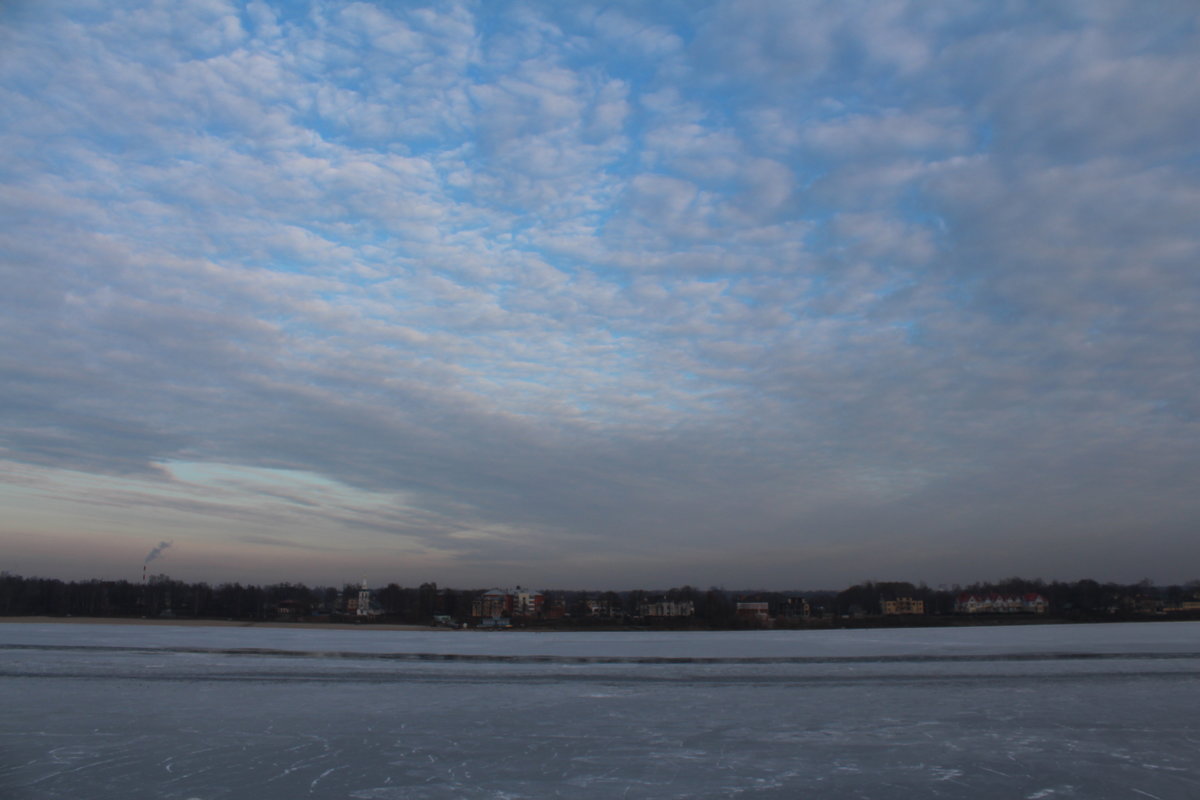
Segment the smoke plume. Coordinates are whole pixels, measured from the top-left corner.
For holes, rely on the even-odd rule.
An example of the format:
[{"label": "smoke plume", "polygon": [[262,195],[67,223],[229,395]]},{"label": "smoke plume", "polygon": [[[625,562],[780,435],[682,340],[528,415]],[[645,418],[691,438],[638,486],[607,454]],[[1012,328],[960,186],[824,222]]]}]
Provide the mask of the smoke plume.
[{"label": "smoke plume", "polygon": [[152,549],[146,557],[144,563],[147,564],[156,559],[162,554],[162,552],[171,546],[173,542],[165,541],[160,541],[160,543]]}]

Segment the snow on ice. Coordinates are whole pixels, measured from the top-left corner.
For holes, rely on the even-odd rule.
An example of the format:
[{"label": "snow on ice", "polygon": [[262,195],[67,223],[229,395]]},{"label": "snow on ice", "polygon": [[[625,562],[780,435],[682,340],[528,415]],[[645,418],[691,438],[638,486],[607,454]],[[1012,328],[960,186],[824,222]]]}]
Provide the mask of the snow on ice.
[{"label": "snow on ice", "polygon": [[898,630],[657,633],[479,633],[11,623],[0,625],[0,796],[17,800],[49,798],[380,798],[836,798],[1192,798],[1200,795],[1200,623],[1061,625]]}]

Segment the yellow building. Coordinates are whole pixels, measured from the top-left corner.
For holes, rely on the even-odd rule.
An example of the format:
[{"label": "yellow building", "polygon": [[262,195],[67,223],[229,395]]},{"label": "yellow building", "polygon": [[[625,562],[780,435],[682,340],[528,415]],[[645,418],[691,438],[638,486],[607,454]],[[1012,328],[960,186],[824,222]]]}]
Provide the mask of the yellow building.
[{"label": "yellow building", "polygon": [[893,600],[887,600],[883,601],[883,615],[923,615],[925,612],[924,601],[910,598],[898,598]]}]

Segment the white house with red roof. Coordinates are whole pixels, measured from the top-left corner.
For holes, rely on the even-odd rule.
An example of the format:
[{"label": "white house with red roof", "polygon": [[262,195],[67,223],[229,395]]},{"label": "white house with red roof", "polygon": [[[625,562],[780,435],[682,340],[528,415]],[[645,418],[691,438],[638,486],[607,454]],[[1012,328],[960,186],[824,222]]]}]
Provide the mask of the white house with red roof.
[{"label": "white house with red roof", "polygon": [[961,593],[955,601],[955,612],[963,614],[1033,613],[1038,614],[1047,612],[1048,603],[1040,593],[1033,592],[1022,595],[1006,595],[994,593],[983,594]]}]

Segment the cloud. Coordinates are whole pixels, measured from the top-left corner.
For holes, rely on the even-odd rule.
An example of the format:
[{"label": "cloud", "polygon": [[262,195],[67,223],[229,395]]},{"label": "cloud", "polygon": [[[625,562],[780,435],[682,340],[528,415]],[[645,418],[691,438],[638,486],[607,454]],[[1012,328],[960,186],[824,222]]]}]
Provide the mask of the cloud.
[{"label": "cloud", "polygon": [[[410,557],[449,576],[527,569],[525,582],[621,584],[595,564],[673,582],[835,585],[865,563],[930,569],[912,579],[969,580],[988,568],[990,543],[1009,535],[1047,541],[1048,572],[1073,569],[1064,544],[1136,534],[1162,548],[1164,573],[1188,553],[1176,533],[1197,509],[1185,489],[1198,466],[1185,445],[1196,435],[1197,184],[1193,161],[1194,10],[1171,5],[1156,22],[1119,7],[955,9],[917,4],[714,4],[693,8],[528,5],[502,9],[148,2],[133,10],[54,6],[5,17],[0,92],[7,115],[0,158],[1,451],[9,476],[30,470],[43,491],[136,523],[148,543],[167,525],[175,542],[253,548],[289,542],[342,568],[359,552],[383,569]],[[734,540],[765,559],[719,575]],[[951,539],[959,556],[920,560]]]},{"label": "cloud", "polygon": [[802,134],[808,145],[843,157],[860,158],[865,157],[876,158],[907,152],[942,152],[960,150],[970,143],[970,133],[956,111],[935,109],[919,114],[907,114],[891,108],[871,115],[855,114],[816,123],[807,127]]}]

